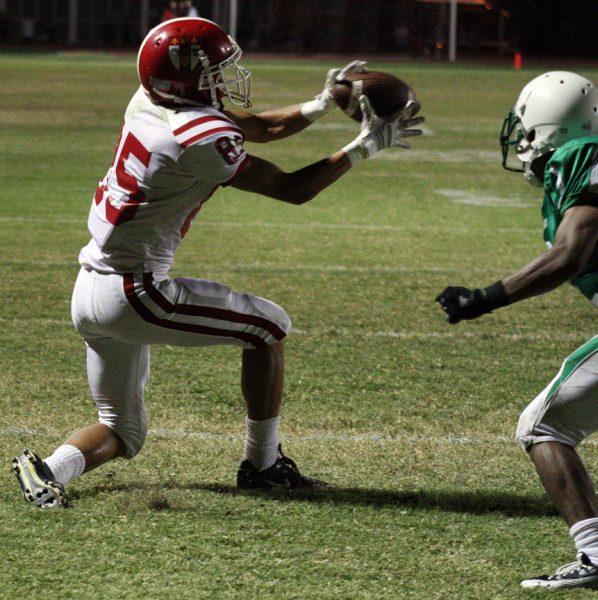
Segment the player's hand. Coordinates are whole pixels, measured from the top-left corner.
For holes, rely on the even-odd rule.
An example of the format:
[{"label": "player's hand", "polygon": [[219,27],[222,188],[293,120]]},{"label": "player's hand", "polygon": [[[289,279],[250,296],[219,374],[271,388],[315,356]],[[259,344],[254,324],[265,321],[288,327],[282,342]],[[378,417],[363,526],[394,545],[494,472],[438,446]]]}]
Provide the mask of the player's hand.
[{"label": "player's hand", "polygon": [[462,320],[469,320],[477,318],[496,309],[509,304],[509,301],[502,284],[500,281],[492,285],[485,288],[477,289],[470,289],[465,287],[451,286],[446,287],[441,294],[436,297],[436,301],[440,304],[447,317],[448,323],[455,324]]},{"label": "player's hand", "polygon": [[367,71],[367,65],[366,61],[356,60],[351,62],[341,69],[330,69],[327,74],[323,91],[312,100],[301,104],[301,112],[305,118],[312,122],[322,117],[338,107],[333,95],[333,89],[336,84],[344,79],[352,73],[358,73]]},{"label": "player's hand", "polygon": [[436,301],[440,304],[442,309],[446,314],[449,323],[455,324],[464,319],[475,319],[488,311],[482,309],[482,305],[480,301],[479,294],[480,290],[472,290],[464,287],[448,286],[436,297]]},{"label": "player's hand", "polygon": [[386,119],[379,117],[375,112],[367,96],[362,95],[359,99],[362,115],[361,130],[362,134],[367,131],[366,138],[369,134],[373,134],[368,141],[371,151],[370,156],[383,149],[394,147],[410,148],[410,144],[404,141],[403,138],[423,135],[423,130],[412,128],[426,121],[424,117],[409,118],[414,102],[410,100],[407,105],[393,117]]},{"label": "player's hand", "polygon": [[362,95],[359,99],[360,107],[362,113],[361,132],[353,142],[343,148],[352,164],[372,156],[381,150],[392,147],[410,148],[410,144],[403,140],[407,138],[422,135],[422,130],[413,128],[425,121],[424,117],[409,118],[412,107],[410,103],[393,118],[386,119],[378,116],[375,112],[366,96]]},{"label": "player's hand", "polygon": [[341,69],[332,69],[328,71],[325,90],[331,91],[335,84],[346,79],[350,75],[354,73],[363,73],[368,71],[366,61],[358,60],[354,60]]}]

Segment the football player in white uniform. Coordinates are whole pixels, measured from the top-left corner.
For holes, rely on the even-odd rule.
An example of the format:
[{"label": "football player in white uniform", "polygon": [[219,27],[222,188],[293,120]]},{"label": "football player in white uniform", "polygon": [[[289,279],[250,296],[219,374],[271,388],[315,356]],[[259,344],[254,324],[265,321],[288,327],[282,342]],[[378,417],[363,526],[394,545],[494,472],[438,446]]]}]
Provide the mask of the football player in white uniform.
[{"label": "football player in white uniform", "polygon": [[43,507],[69,506],[65,485],[72,479],[117,457],[132,458],[142,449],[147,431],[147,415],[143,399],[144,387],[149,377],[150,345],[201,346],[232,343],[243,347],[241,385],[247,408],[245,452],[236,478],[239,487],[260,489],[314,487],[322,483],[302,475],[293,461],[283,455],[278,434],[284,370],[284,339],[292,327],[289,317],[281,307],[266,299],[236,292],[217,282],[167,276],[175,251],[201,207],[220,186],[230,186],[294,204],[304,204],[347,172],[355,163],[391,146],[408,147],[403,138],[421,134],[415,127],[423,118],[409,119],[409,107],[391,120],[377,118],[365,96],[360,99],[364,117],[360,134],[351,143],[329,157],[291,173],[246,152],[243,141],[270,142],[296,134],[337,106],[331,94],[334,83],[349,73],[364,68],[365,63],[356,60],[342,70],[329,71],[324,91],[309,102],[256,115],[244,110],[224,110],[222,99],[248,108],[250,73],[239,64],[241,52],[235,41],[210,20],[184,17],[163,23],[149,33],[139,49],[138,70],[141,86],[129,103],[113,163],[94,194],[88,224],[92,239],[79,253],[81,267],[72,298],[72,322],[86,342],[89,385],[100,420],[75,432],[45,461],[27,449],[12,465],[26,500]]}]

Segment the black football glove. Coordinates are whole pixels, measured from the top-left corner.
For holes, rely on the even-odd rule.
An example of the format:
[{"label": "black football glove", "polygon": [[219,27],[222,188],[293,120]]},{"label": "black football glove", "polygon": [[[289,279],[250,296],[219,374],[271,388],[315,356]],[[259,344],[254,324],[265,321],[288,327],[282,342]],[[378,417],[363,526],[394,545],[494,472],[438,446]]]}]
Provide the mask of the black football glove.
[{"label": "black football glove", "polygon": [[485,288],[480,288],[472,290],[464,287],[450,286],[446,287],[441,294],[436,297],[447,317],[449,323],[455,324],[462,320],[469,320],[477,318],[509,303],[502,283],[500,281]]}]

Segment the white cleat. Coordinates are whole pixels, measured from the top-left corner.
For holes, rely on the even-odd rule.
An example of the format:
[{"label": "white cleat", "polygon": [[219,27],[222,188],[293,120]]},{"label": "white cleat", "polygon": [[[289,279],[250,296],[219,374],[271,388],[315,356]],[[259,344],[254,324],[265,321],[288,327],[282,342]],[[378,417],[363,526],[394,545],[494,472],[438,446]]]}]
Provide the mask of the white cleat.
[{"label": "white cleat", "polygon": [[521,586],[528,589],[533,588],[555,589],[562,588],[598,588],[598,566],[593,565],[584,553],[578,553],[578,561],[564,565],[558,569],[554,575],[546,576],[546,575],[521,581]]},{"label": "white cleat", "polygon": [[45,463],[33,452],[29,450],[25,450],[22,455],[14,458],[12,462],[12,469],[17,478],[25,500],[45,509],[70,506],[70,500],[62,484],[53,481],[53,475]]}]

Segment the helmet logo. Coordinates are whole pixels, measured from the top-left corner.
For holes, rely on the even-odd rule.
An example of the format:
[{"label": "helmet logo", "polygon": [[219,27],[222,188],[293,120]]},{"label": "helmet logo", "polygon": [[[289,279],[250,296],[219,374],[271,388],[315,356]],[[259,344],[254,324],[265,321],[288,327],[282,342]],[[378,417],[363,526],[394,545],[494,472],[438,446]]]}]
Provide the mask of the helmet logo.
[{"label": "helmet logo", "polygon": [[171,82],[169,81],[163,80],[150,76],[149,81],[151,87],[162,92],[170,92]]},{"label": "helmet logo", "polygon": [[586,120],[582,126],[582,129],[590,131],[592,128],[592,124],[590,120]]},{"label": "helmet logo", "polygon": [[199,61],[199,57],[200,47],[197,43],[198,41],[196,37],[186,38],[188,37],[173,37],[169,42],[169,54],[171,61],[177,70],[186,73],[192,71],[197,65]]}]

